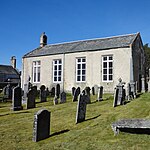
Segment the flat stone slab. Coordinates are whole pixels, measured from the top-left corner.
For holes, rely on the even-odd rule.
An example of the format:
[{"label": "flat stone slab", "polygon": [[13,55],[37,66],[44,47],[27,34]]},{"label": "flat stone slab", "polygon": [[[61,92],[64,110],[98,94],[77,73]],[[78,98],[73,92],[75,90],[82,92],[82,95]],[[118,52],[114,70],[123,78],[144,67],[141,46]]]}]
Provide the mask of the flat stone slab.
[{"label": "flat stone slab", "polygon": [[146,134],[150,134],[150,118],[149,120],[147,119],[122,119],[124,120],[120,120],[116,122],[115,122],[111,125],[112,129],[113,130],[115,135],[119,134],[119,131],[134,133]]}]

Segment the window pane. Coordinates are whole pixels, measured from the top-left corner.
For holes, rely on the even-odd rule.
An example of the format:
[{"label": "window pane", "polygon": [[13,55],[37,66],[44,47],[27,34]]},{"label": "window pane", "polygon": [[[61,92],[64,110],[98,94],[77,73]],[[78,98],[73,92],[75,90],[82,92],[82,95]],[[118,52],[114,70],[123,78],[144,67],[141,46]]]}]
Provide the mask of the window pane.
[{"label": "window pane", "polygon": [[104,62],[103,65],[104,68],[107,68],[107,62]]},{"label": "window pane", "polygon": [[38,61],[37,64],[40,65],[40,61]]},{"label": "window pane", "polygon": [[77,81],[80,81],[80,76],[77,76]]},{"label": "window pane", "polygon": [[107,56],[105,56],[104,55],[103,60],[107,60]]},{"label": "window pane", "polygon": [[81,69],[81,64],[78,64],[77,67],[79,69]]},{"label": "window pane", "polygon": [[112,74],[112,69],[109,69],[109,74]]},{"label": "window pane", "polygon": [[57,64],[57,60],[56,61],[55,59],[54,64]]},{"label": "window pane", "polygon": [[34,72],[34,82],[36,82],[36,72]]},{"label": "window pane", "polygon": [[82,65],[82,69],[85,69],[85,66],[87,65],[83,64]]},{"label": "window pane", "polygon": [[77,75],[80,75],[81,74],[81,70],[78,70],[77,73]]},{"label": "window pane", "polygon": [[58,81],[61,81],[61,77],[58,77]]},{"label": "window pane", "polygon": [[55,64],[54,69],[55,70],[57,70],[57,66]]},{"label": "window pane", "polygon": [[60,59],[59,62],[60,65],[62,63]]},{"label": "window pane", "polygon": [[59,70],[61,70],[61,65],[59,65]]},{"label": "window pane", "polygon": [[85,76],[82,76],[82,81],[85,81]]},{"label": "window pane", "polygon": [[40,82],[40,71],[38,74],[38,80],[36,81]]},{"label": "window pane", "polygon": [[85,70],[82,70],[82,75],[85,75]]},{"label": "window pane", "polygon": [[82,62],[86,62],[86,59],[84,58],[83,57]]},{"label": "window pane", "polygon": [[59,77],[61,75],[61,71],[59,71],[58,73]]},{"label": "window pane", "polygon": [[109,80],[112,80],[112,75],[109,75]]},{"label": "window pane", "polygon": [[107,69],[103,69],[103,74],[107,74]]},{"label": "window pane", "polygon": [[78,59],[77,62],[81,62],[81,59]]},{"label": "window pane", "polygon": [[54,76],[57,76],[57,71],[54,71]]},{"label": "window pane", "polygon": [[57,81],[57,77],[54,77],[54,81]]},{"label": "window pane", "polygon": [[109,62],[109,67],[112,67],[112,62]]},{"label": "window pane", "polygon": [[103,75],[103,80],[107,80],[107,75]]},{"label": "window pane", "polygon": [[109,60],[113,60],[111,55],[110,57],[109,55]]}]

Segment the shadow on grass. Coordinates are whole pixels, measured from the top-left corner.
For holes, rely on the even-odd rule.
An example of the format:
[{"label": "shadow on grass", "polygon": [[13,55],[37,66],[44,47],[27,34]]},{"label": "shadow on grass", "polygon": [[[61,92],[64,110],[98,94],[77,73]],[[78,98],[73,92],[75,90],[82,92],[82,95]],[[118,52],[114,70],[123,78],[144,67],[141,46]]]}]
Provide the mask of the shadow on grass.
[{"label": "shadow on grass", "polygon": [[67,130],[64,130],[57,132],[54,133],[49,136],[50,137],[62,134],[67,132],[71,130],[65,129]]},{"label": "shadow on grass", "polygon": [[84,120],[87,121],[92,120],[97,118],[102,115],[97,115],[97,116]]},{"label": "shadow on grass", "polygon": [[29,111],[21,112],[12,111],[15,113],[13,113],[1,114],[0,113],[0,117],[3,116],[14,114],[20,114],[27,113],[31,113]]}]

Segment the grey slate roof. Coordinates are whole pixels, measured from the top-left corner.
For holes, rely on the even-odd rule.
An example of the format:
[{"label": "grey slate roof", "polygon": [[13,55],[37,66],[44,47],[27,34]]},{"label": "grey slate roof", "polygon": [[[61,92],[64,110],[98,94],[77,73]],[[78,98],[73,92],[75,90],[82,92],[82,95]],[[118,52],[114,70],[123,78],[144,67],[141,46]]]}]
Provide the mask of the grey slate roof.
[{"label": "grey slate roof", "polygon": [[139,33],[135,33],[137,34],[133,34],[118,36],[106,38],[93,39],[89,40],[77,41],[65,43],[55,44],[47,45],[43,47],[40,47],[24,55],[23,57],[32,57],[48,55],[61,54],[71,53],[80,52],[90,51],[103,50],[115,48],[129,47],[133,42],[135,40]]},{"label": "grey slate roof", "polygon": [[15,70],[12,66],[6,65],[0,65],[0,74],[13,74],[18,75],[19,74],[16,69]]}]

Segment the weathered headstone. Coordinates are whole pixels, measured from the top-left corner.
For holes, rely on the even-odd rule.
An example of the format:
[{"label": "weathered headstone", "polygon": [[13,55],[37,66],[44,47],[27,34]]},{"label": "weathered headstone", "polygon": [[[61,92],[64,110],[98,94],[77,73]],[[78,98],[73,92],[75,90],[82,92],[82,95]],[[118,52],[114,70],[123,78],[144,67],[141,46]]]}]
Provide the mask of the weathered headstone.
[{"label": "weathered headstone", "polygon": [[12,99],[12,88],[9,83],[4,89],[4,97],[7,99]]},{"label": "weathered headstone", "polygon": [[58,99],[60,96],[60,84],[57,84],[56,87],[55,91],[56,89],[55,94],[55,95]]},{"label": "weathered headstone", "polygon": [[65,103],[66,101],[66,93],[64,92],[62,92],[60,96],[60,103]]},{"label": "weathered headstone", "polygon": [[34,108],[35,108],[35,99],[36,97],[35,90],[31,88],[27,94],[27,105],[26,103],[27,107],[26,105],[27,109]]},{"label": "weathered headstone", "polygon": [[46,89],[45,85],[42,85],[40,88],[40,101],[42,102],[46,102],[47,100],[47,91],[44,89]]},{"label": "weathered headstone", "polygon": [[74,87],[72,87],[72,95],[74,96],[76,88]]},{"label": "weathered headstone", "polygon": [[90,104],[91,103],[90,94],[90,89],[91,91],[90,87],[86,87],[85,90],[85,95],[89,96],[88,97],[87,100],[87,104]]},{"label": "weathered headstone", "polygon": [[23,109],[22,104],[22,91],[21,87],[17,86],[18,87],[13,88],[13,92],[12,101],[12,110],[16,111],[17,110],[22,110]]},{"label": "weathered headstone", "polygon": [[103,99],[102,96],[103,98],[103,86],[100,86],[98,89],[98,96],[97,100],[100,101],[104,100]]},{"label": "weathered headstone", "polygon": [[98,94],[98,85],[94,85],[95,93],[96,94]]},{"label": "weathered headstone", "polygon": [[141,83],[142,87],[141,88],[141,92],[145,93],[146,89],[145,91],[145,79],[143,75],[142,74]]},{"label": "weathered headstone", "polygon": [[52,87],[51,92],[51,96],[54,97],[55,95],[55,87]]},{"label": "weathered headstone", "polygon": [[33,131],[33,141],[36,142],[37,142],[44,139],[48,138],[50,135],[50,114],[51,114],[48,110],[42,109],[43,110],[39,110],[34,116]]},{"label": "weathered headstone", "polygon": [[96,88],[92,87],[92,95],[95,95],[95,89]]},{"label": "weathered headstone", "polygon": [[54,105],[57,105],[58,103],[58,99],[55,95],[53,102],[54,102]]},{"label": "weathered headstone", "polygon": [[88,96],[89,95],[84,95],[80,94],[77,106],[76,119],[76,124],[81,122],[85,121],[86,111],[86,104],[88,103],[86,103]]},{"label": "weathered headstone", "polygon": [[22,102],[23,104],[27,102],[27,98],[28,88],[28,84],[24,84],[23,97]]},{"label": "weathered headstone", "polygon": [[74,94],[72,102],[73,100],[73,102],[78,100],[78,97],[80,93],[80,87],[79,87],[75,90]]}]

